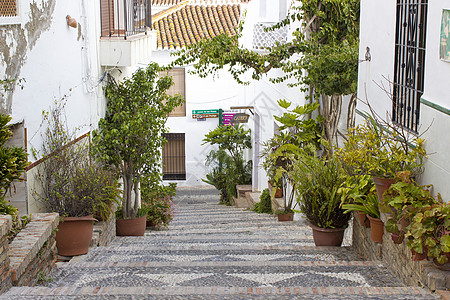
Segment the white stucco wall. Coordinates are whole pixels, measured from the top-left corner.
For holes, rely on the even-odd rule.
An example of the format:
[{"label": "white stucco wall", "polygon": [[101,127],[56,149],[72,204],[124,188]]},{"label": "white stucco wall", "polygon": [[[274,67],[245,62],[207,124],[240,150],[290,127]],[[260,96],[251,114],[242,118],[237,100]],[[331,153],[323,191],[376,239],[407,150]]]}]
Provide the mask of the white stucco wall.
[{"label": "white stucco wall", "polygon": [[[392,107],[390,99],[381,86],[391,92],[392,88],[389,83],[393,81],[396,8],[395,1],[385,0],[374,1],[370,0],[361,0],[360,49],[359,53],[361,61],[365,59],[366,47],[370,47],[371,61],[361,62],[359,66],[358,87],[358,97],[369,102],[381,116],[386,117],[391,111]],[[450,115],[422,103],[420,107],[420,126],[419,133],[426,141],[426,149],[429,154],[425,164],[425,171],[418,181],[423,184],[433,184],[435,193],[440,192],[446,202],[450,199],[450,188],[448,184],[450,177],[450,156],[447,152],[450,145],[450,140],[446,138],[446,134],[450,129]],[[447,86],[450,75],[450,63],[441,61],[439,56],[440,33],[442,13],[443,8],[450,9],[450,0],[428,1],[428,13],[425,70],[425,82],[424,93],[422,98],[445,109],[450,109],[450,90]],[[362,103],[358,103],[358,109],[363,111],[367,109]]]}]

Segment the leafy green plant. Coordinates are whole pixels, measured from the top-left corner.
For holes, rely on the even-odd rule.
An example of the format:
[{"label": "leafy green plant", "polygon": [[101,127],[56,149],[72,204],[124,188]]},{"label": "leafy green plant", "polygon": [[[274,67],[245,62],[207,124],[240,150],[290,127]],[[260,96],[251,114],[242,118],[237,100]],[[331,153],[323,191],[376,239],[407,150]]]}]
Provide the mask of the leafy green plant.
[{"label": "leafy green plant", "polygon": [[150,179],[152,178],[144,178],[141,186],[143,206],[144,204],[148,209],[146,221],[153,227],[159,228],[163,227],[168,226],[173,219],[174,214],[172,197],[176,195],[176,183],[171,183],[168,185],[163,185],[159,182],[152,182]]},{"label": "leafy green plant", "polygon": [[348,174],[355,175],[365,174],[379,177],[390,178],[395,177],[398,172],[409,171],[413,176],[422,173],[423,158],[427,155],[423,146],[424,140],[418,137],[411,136],[401,129],[396,129],[396,126],[387,127],[368,114],[366,122],[354,128],[349,130],[343,147],[338,149],[336,152]]},{"label": "leafy green plant", "polygon": [[[391,185],[384,195],[383,203],[393,209],[392,217],[389,218],[386,223],[386,231],[396,234],[400,234],[402,238],[405,233],[406,227],[412,220],[415,215],[425,207],[435,204],[438,201],[431,195],[431,185],[420,186],[417,183],[410,179],[409,172],[406,172],[404,176],[401,177],[397,183]],[[441,198],[439,194],[437,198]]]},{"label": "leafy green plant", "polygon": [[[281,125],[279,128],[280,132],[267,142],[265,143],[261,156],[263,159],[263,167],[274,187],[283,188],[285,195],[287,195],[286,191],[288,183],[292,189],[288,200],[285,196],[284,210],[288,213],[292,212],[294,202],[295,188],[297,183],[292,176],[293,165],[295,160],[306,151],[308,155],[313,155],[320,147],[320,141],[322,132],[320,124],[321,118],[315,119],[306,117],[319,108],[318,103],[311,104],[307,104],[290,109],[292,103],[285,100],[279,100],[278,103],[280,107],[286,110],[281,116],[275,116],[275,118]],[[274,189],[272,193],[274,197],[276,190]]]},{"label": "leafy green plant", "polygon": [[428,257],[435,259],[438,263],[443,264],[448,262],[448,257],[450,253],[450,204],[441,202],[428,206],[424,206],[413,218],[411,223],[408,227],[405,236],[408,247],[416,252],[421,254],[426,252]]},{"label": "leafy green plant", "polygon": [[376,194],[372,192],[372,193],[369,194],[362,198],[358,198],[358,201],[354,203],[343,204],[341,207],[345,210],[344,213],[348,213],[354,211],[359,211],[371,217],[376,219],[380,219],[380,217],[379,202]]},{"label": "leafy green plant", "polygon": [[169,113],[183,101],[181,95],[171,96],[166,93],[173,84],[172,77],[167,76],[159,78],[161,68],[155,63],[150,63],[146,69],[139,69],[130,77],[121,82],[117,83],[109,76],[105,91],[105,95],[108,100],[106,116],[99,121],[99,130],[94,132],[94,150],[100,160],[118,169],[123,181],[123,192],[122,215],[127,218],[132,218],[136,216],[140,202],[140,182],[143,177],[154,176],[159,179],[161,166],[162,148],[165,142],[162,133],[166,132],[165,124]]},{"label": "leafy green plant", "polygon": [[260,202],[256,203],[253,208],[252,210],[258,213],[265,213],[272,214],[272,207],[271,198],[270,194],[269,189],[264,189],[261,194],[260,198]]},{"label": "leafy green plant", "polygon": [[205,136],[203,145],[207,143],[213,145],[217,145],[219,149],[210,151],[206,160],[206,167],[210,167],[210,172],[206,175],[206,179],[201,180],[216,187],[221,193],[221,203],[231,205],[231,200],[233,196],[237,196],[236,185],[243,184],[251,184],[251,169],[252,165],[251,161],[245,162],[243,156],[243,150],[251,148],[250,137],[250,130],[245,130],[241,125],[226,126],[220,125]]},{"label": "leafy green plant", "polygon": [[341,196],[338,191],[342,184],[344,176],[342,167],[339,161],[333,157],[330,158],[313,156],[306,153],[294,161],[293,174],[293,179],[297,182],[296,189],[301,212],[304,213],[309,222],[317,227],[326,228],[346,228],[351,215],[345,214],[341,206]]}]

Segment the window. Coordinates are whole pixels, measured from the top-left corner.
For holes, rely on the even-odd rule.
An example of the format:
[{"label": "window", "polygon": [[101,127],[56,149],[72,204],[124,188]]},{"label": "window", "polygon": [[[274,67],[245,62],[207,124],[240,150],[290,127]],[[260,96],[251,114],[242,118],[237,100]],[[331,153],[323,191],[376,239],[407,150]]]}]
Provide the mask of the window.
[{"label": "window", "polygon": [[427,9],[427,0],[397,0],[397,15],[394,72],[393,99],[393,110],[392,117],[394,122],[412,131],[417,132],[418,128],[420,111],[420,99],[424,90],[425,47],[426,39]]},{"label": "window", "polygon": [[[160,76],[172,76],[174,84],[170,88],[166,93],[172,96],[179,94],[185,99],[185,68],[176,68],[170,70],[166,72],[161,72]],[[176,107],[170,114],[169,112],[169,117],[177,117],[186,116],[186,107],[184,101],[180,106]]]},{"label": "window", "polygon": [[19,1],[17,0],[0,0],[0,24],[16,24],[20,23],[19,12]]},{"label": "window", "polygon": [[167,141],[163,149],[163,180],[186,180],[185,155],[185,133],[167,133],[163,135]]}]

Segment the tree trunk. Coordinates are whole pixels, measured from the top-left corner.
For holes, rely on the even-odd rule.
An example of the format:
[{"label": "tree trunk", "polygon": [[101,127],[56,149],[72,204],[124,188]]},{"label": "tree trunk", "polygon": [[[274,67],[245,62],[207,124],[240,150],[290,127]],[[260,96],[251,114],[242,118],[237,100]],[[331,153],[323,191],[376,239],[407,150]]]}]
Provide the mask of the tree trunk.
[{"label": "tree trunk", "polygon": [[134,210],[133,208],[134,216],[132,217],[135,217],[137,213],[137,212],[141,205],[140,196],[140,178],[137,178],[136,181],[133,186],[134,192]]}]

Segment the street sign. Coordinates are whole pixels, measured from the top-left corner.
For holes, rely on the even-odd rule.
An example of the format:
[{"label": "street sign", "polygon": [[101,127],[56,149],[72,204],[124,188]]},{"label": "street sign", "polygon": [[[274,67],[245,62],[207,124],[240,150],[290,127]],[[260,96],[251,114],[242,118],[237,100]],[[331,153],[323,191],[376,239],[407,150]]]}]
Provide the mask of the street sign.
[{"label": "street sign", "polygon": [[249,115],[245,113],[236,113],[231,120],[230,123],[248,123]]},{"label": "street sign", "polygon": [[192,117],[194,119],[211,118],[218,118],[219,116],[218,112],[217,114],[193,114]]},{"label": "street sign", "polygon": [[192,118],[195,119],[214,118],[218,118],[219,116],[219,110],[217,109],[212,109],[210,110],[192,110]]}]

